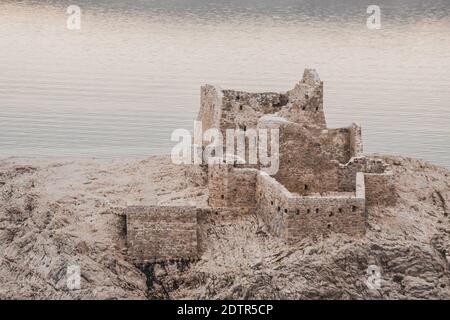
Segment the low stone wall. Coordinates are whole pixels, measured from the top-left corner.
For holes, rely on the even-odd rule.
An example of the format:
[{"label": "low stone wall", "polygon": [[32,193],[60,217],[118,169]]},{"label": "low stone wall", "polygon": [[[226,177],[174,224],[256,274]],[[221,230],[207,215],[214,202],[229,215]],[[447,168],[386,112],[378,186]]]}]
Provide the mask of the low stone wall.
[{"label": "low stone wall", "polygon": [[335,197],[300,197],[291,199],[290,203],[290,207],[286,216],[287,235],[286,240],[290,243],[295,242],[306,236],[317,235],[322,235],[332,233],[343,233],[355,236],[361,235],[365,233],[366,216],[365,215],[365,200],[350,196],[337,196]]},{"label": "low stone wall", "polygon": [[256,199],[257,205],[257,212],[267,226],[270,232],[279,237],[284,238],[286,237],[286,227],[284,223],[284,218],[285,210],[288,210],[290,193],[287,189],[274,179],[265,173],[262,172],[257,175]]},{"label": "low stone wall", "polygon": [[396,201],[396,197],[394,177],[388,165],[382,159],[371,159],[364,156],[353,157],[346,165],[339,165],[338,173],[339,191],[346,192],[352,192],[356,190],[358,186],[354,183],[358,181],[358,179],[354,179],[359,172],[364,174],[366,205],[385,205],[390,206],[394,205]]},{"label": "low stone wall", "polygon": [[149,263],[168,260],[187,259],[194,259],[198,258],[197,219],[197,208],[188,206],[131,206],[126,209],[127,240],[128,256],[133,262],[138,264]]},{"label": "low stone wall", "polygon": [[365,207],[365,186],[364,175],[361,171],[356,174],[356,190],[355,194],[341,193],[334,196],[318,196],[298,197],[294,196],[290,199],[290,203],[286,223],[288,227],[287,234],[287,242],[295,242],[308,235],[327,234],[332,232],[339,233],[343,233],[355,236],[361,235],[365,233],[366,220]]},{"label": "low stone wall", "polygon": [[364,184],[363,173],[357,174],[357,192],[352,194],[344,193],[338,193],[332,196],[302,196],[293,194],[273,178],[264,173],[260,173],[257,178],[257,189],[256,193],[257,205],[257,212],[268,227],[270,232],[276,236],[283,238],[289,243],[295,242],[308,235],[321,235],[333,232],[340,233],[345,233],[351,235],[361,235],[365,233],[366,217],[365,213]]}]

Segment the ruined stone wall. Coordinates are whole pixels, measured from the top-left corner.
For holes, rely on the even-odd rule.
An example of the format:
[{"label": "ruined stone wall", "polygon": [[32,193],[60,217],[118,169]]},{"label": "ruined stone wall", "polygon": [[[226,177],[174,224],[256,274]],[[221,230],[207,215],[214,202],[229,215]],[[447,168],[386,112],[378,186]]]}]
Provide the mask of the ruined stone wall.
[{"label": "ruined stone wall", "polygon": [[255,128],[260,117],[266,114],[272,114],[278,112],[288,101],[288,97],[284,94],[268,92],[269,93],[250,93],[241,91],[229,90],[223,90],[222,111],[220,126],[223,135],[225,136],[226,129],[241,129],[244,131],[250,128]]},{"label": "ruined stone wall", "polygon": [[309,131],[299,124],[289,122],[280,123],[279,171],[273,176],[291,192],[297,193],[303,195],[315,192],[332,191],[337,190],[338,183],[337,180],[337,162],[330,158],[330,154],[325,152],[319,140],[312,135]]},{"label": "ruined stone wall", "polygon": [[306,236],[313,235],[324,235],[332,232],[339,233],[345,233],[351,235],[359,235],[364,234],[366,221],[364,191],[364,181],[362,173],[358,175],[358,189],[356,193],[337,193],[336,195],[324,196],[299,196],[291,193],[273,178],[263,173],[259,173],[257,180],[257,189],[256,193],[257,205],[257,212],[273,234],[284,239],[290,243],[297,241]]},{"label": "ruined stone wall", "polygon": [[341,163],[346,163],[350,160],[351,150],[350,152],[351,143],[350,136],[350,132],[349,128],[337,128],[335,129],[327,129],[322,131],[318,138],[323,153],[327,154],[327,158],[335,160]]},{"label": "ruined stone wall", "polygon": [[356,175],[356,190],[355,192],[356,198],[362,199],[366,199],[366,203],[367,201],[365,191],[365,174],[362,172],[358,172]]},{"label": "ruined stone wall", "polygon": [[288,190],[285,188],[273,178],[262,172],[257,175],[256,201],[257,203],[257,212],[267,226],[270,232],[279,237],[284,238],[287,236],[286,231],[286,226],[284,222],[284,217],[289,206],[289,198],[290,194]]},{"label": "ruined stone wall", "polygon": [[287,236],[286,238],[289,243],[295,242],[306,236],[317,235],[323,235],[331,233],[343,233],[355,236],[364,234],[366,220],[364,199],[357,198],[353,196],[313,197],[299,197],[291,199],[288,213],[285,217],[287,229]]},{"label": "ruined stone wall", "polygon": [[311,69],[305,69],[303,79],[291,90],[287,92],[289,99],[289,103],[287,107],[282,110],[279,115],[290,121],[308,126],[316,126],[320,129],[326,129],[326,122],[323,107],[323,83],[320,79],[316,71]]},{"label": "ruined stone wall", "polygon": [[241,169],[237,168],[233,168],[229,177],[228,190],[228,207],[254,207],[256,204],[255,200],[256,182],[258,170],[254,169],[249,169],[245,168]]},{"label": "ruined stone wall", "polygon": [[127,229],[127,238],[128,256],[133,262],[138,264],[159,261],[181,259],[198,259],[197,223],[197,210],[195,207],[183,206],[131,206],[126,209]]},{"label": "ruined stone wall", "polygon": [[383,174],[367,173],[364,174],[366,190],[366,202],[368,206],[381,205],[387,206],[391,206],[395,205],[397,197],[395,187],[394,175],[390,172],[388,172]]},{"label": "ruined stone wall", "polygon": [[356,187],[355,182],[359,180],[355,178],[359,172],[364,174],[366,205],[394,205],[396,200],[395,184],[393,175],[388,165],[380,159],[372,159],[364,156],[352,158],[347,164],[339,166],[338,175],[339,187],[339,191],[344,192],[350,192],[355,191]]},{"label": "ruined stone wall", "polygon": [[209,166],[209,175],[208,179],[209,193],[209,198],[208,202],[211,207],[255,207],[255,202],[256,178],[258,172],[256,169],[246,168],[236,168],[232,165],[228,164],[217,164]]},{"label": "ruined stone wall", "polygon": [[258,133],[256,129],[251,128],[244,131],[240,129],[237,129],[226,134],[224,143],[223,158],[237,165],[244,168],[252,168],[259,169],[258,144]]},{"label": "ruined stone wall", "polygon": [[[306,69],[302,80],[291,90],[286,93],[276,93],[272,92],[260,93],[251,93],[242,91],[230,90],[223,90],[214,86],[206,85],[201,88],[201,105],[197,120],[201,121],[203,132],[212,127],[219,129],[225,138],[227,129],[240,129],[244,131],[256,128],[259,120],[262,116],[269,114],[278,114],[293,122],[299,123],[316,130],[320,130],[326,128],[325,116],[323,109],[323,84],[314,70]],[[203,143],[204,147],[208,142]]]},{"label": "ruined stone wall", "polygon": [[[362,133],[361,128],[358,124],[354,123],[353,122],[351,126],[349,129],[349,148],[350,153],[349,158],[354,157],[360,156],[364,153],[363,152]],[[343,163],[345,162],[340,162]]]},{"label": "ruined stone wall", "polygon": [[208,183],[209,195],[208,202],[209,206],[214,207],[227,207],[229,202],[228,187],[228,178],[229,174],[232,169],[232,165],[224,164],[217,164],[208,166]]},{"label": "ruined stone wall", "polygon": [[276,179],[290,191],[298,194],[305,195],[316,192],[335,191],[340,191],[340,179],[344,179],[343,185],[348,181],[350,187],[341,191],[354,191],[356,172],[361,170],[359,166],[352,172],[341,169],[339,163],[343,164],[349,162],[351,153],[350,148],[351,141],[350,138],[351,128],[344,128],[320,130],[319,135],[316,130],[311,130],[302,125],[288,121],[284,118],[272,116],[266,116],[261,118],[258,124],[258,128],[279,128],[280,134],[280,142],[279,155],[280,163],[278,172],[274,175]]},{"label": "ruined stone wall", "polygon": [[349,235],[356,236],[364,234],[366,225],[365,200],[365,182],[363,173],[358,172],[356,176],[356,193],[336,193],[336,195],[326,196],[312,196],[302,197],[294,196],[289,199],[289,208],[286,216],[287,234],[287,241],[291,243],[295,242],[308,235],[324,235],[332,232],[337,233],[344,233]]},{"label": "ruined stone wall", "polygon": [[381,160],[377,159],[371,159],[364,156],[359,156],[351,159],[348,163],[339,165],[337,175],[338,173],[338,191],[345,192],[355,192],[355,180],[357,172],[371,173],[375,173],[379,174],[383,173],[388,170],[388,166]]},{"label": "ruined stone wall", "polygon": [[[227,129],[241,130],[242,137],[245,141],[245,146],[244,157],[248,162],[250,139],[256,140],[256,135],[250,136],[247,130],[256,128],[259,118],[267,114],[272,114],[278,112],[288,101],[287,94],[267,92],[268,93],[253,93],[231,90],[223,90],[213,86],[207,85],[202,87],[201,92],[201,105],[197,120],[202,122],[202,133],[211,128],[217,128],[223,136],[223,155],[231,152],[226,147]],[[204,155],[204,163],[206,163],[210,151],[205,150]],[[202,145],[204,149],[212,141],[203,141]],[[235,137],[235,149],[237,144],[237,137]],[[257,165],[250,165],[247,167],[257,167]],[[237,155],[235,151],[233,155]]]},{"label": "ruined stone wall", "polygon": [[[281,133],[280,140],[287,152],[280,153],[280,157],[284,158],[280,174],[276,178],[291,191],[305,194],[327,190],[337,190],[337,172],[336,163],[331,162],[348,163],[353,153],[362,151],[362,147],[359,127],[355,125],[349,128],[327,129],[323,107],[323,83],[315,70],[306,69],[303,75],[303,79],[291,90],[285,93],[253,93],[231,90],[223,90],[209,85],[202,87],[201,106],[198,119],[202,121],[204,131],[212,127],[218,128],[222,132],[223,138],[227,137],[226,129],[241,129],[244,135],[253,129],[265,128],[261,123],[263,117],[271,115],[284,120],[288,125],[284,124],[280,129]],[[259,168],[259,164],[250,165],[248,160],[250,140],[256,142],[256,138],[245,137],[245,155],[237,155],[246,159],[247,167]],[[223,154],[233,152],[226,149],[226,143]],[[210,142],[204,141],[204,148]],[[290,169],[292,163],[296,164]],[[304,187],[310,185],[309,189]],[[287,128],[287,132],[282,131]],[[309,164],[314,161],[314,165]]]},{"label": "ruined stone wall", "polygon": [[196,120],[202,122],[202,130],[203,132],[211,128],[219,128],[220,124],[220,120],[222,115],[222,101],[223,95],[221,89],[210,85],[206,85],[201,87],[200,109]]}]

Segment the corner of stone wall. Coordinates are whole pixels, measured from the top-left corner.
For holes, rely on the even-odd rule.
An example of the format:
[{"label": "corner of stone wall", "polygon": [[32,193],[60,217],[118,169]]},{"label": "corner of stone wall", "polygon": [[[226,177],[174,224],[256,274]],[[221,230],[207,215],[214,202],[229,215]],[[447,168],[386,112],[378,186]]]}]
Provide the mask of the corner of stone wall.
[{"label": "corner of stone wall", "polygon": [[357,172],[356,177],[356,193],[355,191],[356,198],[365,200],[365,180],[364,173],[362,172]]},{"label": "corner of stone wall", "polygon": [[350,129],[350,157],[355,157],[363,155],[362,131],[362,130],[360,125],[356,123],[352,123],[352,124],[349,129]]},{"label": "corner of stone wall", "polygon": [[208,205],[212,207],[226,207],[228,202],[227,192],[228,188],[229,174],[233,165],[217,163],[218,164],[214,164],[208,165],[208,186],[209,192]]},{"label": "corner of stone wall", "polygon": [[200,109],[197,116],[197,121],[201,122],[202,126],[202,134],[207,130],[211,128],[219,128],[222,111],[223,96],[223,92],[220,87],[206,84],[208,85],[201,86]]},{"label": "corner of stone wall", "polygon": [[240,168],[236,167],[232,164],[222,163],[224,164],[216,164],[208,167],[208,180],[209,196],[208,203],[212,208],[227,207],[255,207],[255,195],[258,170],[253,168]]}]

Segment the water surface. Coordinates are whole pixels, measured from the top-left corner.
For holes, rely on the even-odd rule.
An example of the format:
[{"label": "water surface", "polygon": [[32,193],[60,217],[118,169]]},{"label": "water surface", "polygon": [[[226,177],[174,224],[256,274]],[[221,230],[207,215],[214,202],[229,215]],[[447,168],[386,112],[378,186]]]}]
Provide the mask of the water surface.
[{"label": "water surface", "polygon": [[[365,151],[407,155],[450,167],[450,1],[414,0],[375,1],[381,7],[382,29],[370,30],[366,28],[367,6],[375,2],[362,0],[344,1],[276,1],[244,0],[227,2],[199,0],[159,1],[78,0],[66,1],[19,1],[1,0],[0,7],[0,156],[135,157],[169,152],[174,143],[170,141],[170,133],[177,128],[191,129],[199,106],[199,87],[206,83],[252,91],[284,91],[292,88],[307,67],[316,68],[325,84],[325,109],[329,127],[348,126],[353,120],[362,124]],[[74,3],[82,8],[82,30],[76,31],[66,29],[66,7]]]}]

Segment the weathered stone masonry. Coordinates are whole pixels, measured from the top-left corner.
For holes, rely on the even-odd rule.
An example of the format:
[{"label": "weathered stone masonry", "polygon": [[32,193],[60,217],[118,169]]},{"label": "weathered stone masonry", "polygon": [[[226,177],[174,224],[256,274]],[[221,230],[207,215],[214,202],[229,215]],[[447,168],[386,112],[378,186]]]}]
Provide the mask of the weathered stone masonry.
[{"label": "weathered stone masonry", "polygon": [[340,193],[324,195],[299,196],[290,192],[280,184],[273,178],[264,173],[260,173],[258,177],[257,195],[258,213],[269,227],[274,234],[284,239],[288,242],[292,243],[308,235],[315,234],[325,234],[333,232],[346,233],[352,235],[360,235],[364,234],[365,226],[365,211],[364,178],[363,174],[359,173],[357,177],[357,189],[355,193]]},{"label": "weathered stone masonry", "polygon": [[[197,120],[201,122],[203,132],[211,128],[217,128],[225,138],[227,129],[240,129],[244,134],[251,129],[279,129],[279,169],[272,177],[265,173],[261,161],[253,165],[221,161],[211,165],[206,164],[209,156],[213,156],[206,147],[209,141],[204,141],[198,148],[203,151],[204,164],[187,166],[186,178],[194,183],[207,185],[209,192],[208,207],[128,207],[127,212],[127,239],[130,258],[137,263],[177,259],[197,259],[206,247],[204,229],[208,224],[225,219],[231,221],[245,214],[257,214],[265,224],[270,233],[285,240],[287,244],[294,244],[305,236],[327,235],[331,233],[343,233],[357,237],[364,235],[367,217],[366,206],[387,206],[395,204],[396,198],[393,176],[388,165],[382,161],[364,155],[360,126],[354,123],[344,128],[327,128],[323,105],[323,83],[315,71],[306,69],[303,78],[293,89],[284,93],[250,93],[241,91],[225,90],[209,85],[201,87],[201,104]],[[247,163],[249,154],[248,136],[245,155]],[[237,154],[225,154],[226,158],[236,159]]]},{"label": "weathered stone masonry", "polygon": [[163,260],[190,259],[194,259],[198,258],[197,220],[197,208],[188,206],[182,207],[160,206],[129,206],[126,211],[128,255],[133,262],[138,263],[156,262]]}]

